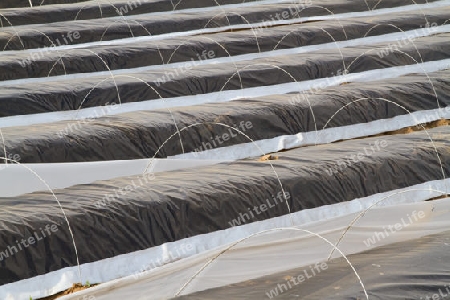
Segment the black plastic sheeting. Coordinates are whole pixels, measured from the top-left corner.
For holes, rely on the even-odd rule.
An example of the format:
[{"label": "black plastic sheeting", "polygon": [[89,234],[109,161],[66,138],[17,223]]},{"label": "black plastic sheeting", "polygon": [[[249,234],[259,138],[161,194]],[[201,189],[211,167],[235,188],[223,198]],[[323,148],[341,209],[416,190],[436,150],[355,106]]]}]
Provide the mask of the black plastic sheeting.
[{"label": "black plastic sheeting", "polygon": [[[132,16],[132,20],[122,16],[110,18],[60,22],[48,24],[34,24],[20,26],[20,34],[13,28],[6,27],[2,30],[3,34],[0,37],[0,49],[13,50],[18,50],[63,44],[73,44],[120,39],[133,37],[155,35],[176,32],[183,32],[207,28],[214,28],[232,25],[257,23],[266,21],[266,26],[272,26],[274,16],[280,15],[284,12],[289,12],[285,20],[299,18],[298,8],[300,7],[300,17],[317,16],[330,16],[330,10],[333,14],[368,11],[368,7],[363,1],[325,0],[307,6],[303,11],[304,4],[288,4],[284,3],[274,4],[258,4],[236,8],[219,7],[202,13],[178,11],[169,14],[154,14]],[[391,1],[382,1],[377,8],[411,5],[411,0],[393,0]],[[64,40],[68,32],[77,32],[77,37],[68,40]],[[425,4],[426,0],[418,2]]]},{"label": "black plastic sheeting", "polygon": [[[269,164],[255,159],[188,170],[126,177],[84,185],[78,185],[55,192],[70,222],[77,246],[80,263],[87,263],[159,245],[164,243],[228,228],[231,222],[252,207],[279,195],[281,188],[277,177]],[[450,127],[446,126],[407,135],[375,137],[307,148],[300,148],[277,154],[280,159],[271,161],[285,190],[291,195],[288,200],[292,212],[350,200],[443,178],[437,152],[440,158],[444,172],[450,172],[450,154],[448,150],[450,138]],[[51,235],[5,259],[0,262],[0,284],[8,283],[76,265],[76,257],[68,229],[58,205],[50,193],[40,192],[0,200],[0,249],[6,249],[22,239],[38,234],[42,239],[42,231],[55,225]],[[325,170],[336,166],[338,161],[376,146],[377,141],[384,147],[352,165],[330,176]],[[286,203],[278,201],[277,205],[247,221],[251,222],[288,214]],[[113,192],[112,202],[106,201],[104,206],[96,207],[97,201],[105,201],[104,197]],[[428,134],[434,139],[435,150]]]},{"label": "black plastic sheeting", "polygon": [[[221,123],[233,126],[242,122],[250,122],[253,126],[244,133],[254,140],[268,139],[283,135],[290,135],[322,129],[325,125],[329,128],[369,122],[407,114],[411,112],[435,109],[450,106],[450,70],[427,74],[432,80],[433,86],[429,83],[427,75],[410,75],[387,80],[359,83],[351,83],[304,94],[287,94],[178,108],[172,108],[170,113],[166,110],[133,112],[83,121],[63,121],[45,124],[37,124],[30,127],[14,127],[2,129],[7,153],[19,154],[23,163],[80,162],[85,161],[135,159],[153,157],[158,149],[157,157],[165,157],[183,153],[178,135],[169,139],[177,130],[173,121],[175,120],[179,129],[197,123],[202,123],[180,132],[185,153],[201,149],[203,143],[211,142],[211,137],[221,136],[230,129],[213,123]],[[250,142],[245,136],[239,134],[216,146],[221,147]],[[357,99],[370,98],[350,105],[341,111],[327,124],[331,117],[344,106]],[[311,108],[314,113],[315,123],[312,117]]]},{"label": "black plastic sheeting", "polygon": [[[192,8],[197,8],[221,5],[245,3],[256,1],[257,0],[184,0],[180,1],[160,0],[137,0],[133,1],[125,0],[108,0],[108,2],[79,0],[80,4],[73,4],[62,6],[48,6],[38,7],[34,6],[33,10],[8,10],[3,13],[4,26],[10,26],[9,22],[14,26],[29,24],[37,24],[57,22],[71,20],[80,20],[113,17],[122,15],[126,16],[156,12],[171,11]],[[66,3],[77,1],[58,0]],[[21,0],[11,0],[16,3]],[[28,0],[22,0],[27,2],[29,7]],[[34,0],[34,2],[43,0]],[[49,1],[45,0],[44,4]],[[57,2],[57,0],[52,1]]]},{"label": "black plastic sheeting", "polygon": [[[323,50],[300,54],[294,54],[229,63],[224,63],[209,65],[198,65],[189,70],[177,71],[168,68],[156,69],[151,72],[128,73],[114,76],[114,81],[111,75],[87,77],[68,80],[46,80],[45,82],[25,83],[19,85],[3,86],[0,91],[0,117],[66,110],[73,110],[119,102],[118,91],[121,103],[200,94],[205,94],[219,91],[273,85],[320,78],[331,77],[339,71],[343,72],[345,66],[349,73],[356,73],[376,69],[415,64],[422,61],[433,61],[445,59],[450,56],[450,34],[444,33],[416,39],[413,44],[408,44],[401,48],[402,53],[390,50],[388,55],[381,58],[377,51],[388,47],[389,43],[377,44],[369,46],[346,48],[341,55],[338,49]],[[161,82],[163,78],[167,78],[166,82]]]},{"label": "black plastic sheeting", "polygon": [[[450,269],[450,253],[448,249],[450,241],[450,230],[439,234],[431,235],[409,241],[392,244],[361,253],[347,256],[363,280],[366,289],[371,300],[400,299],[426,299],[431,300],[433,296],[439,300],[445,299],[449,295]],[[289,290],[279,294],[276,299],[283,300],[300,299],[317,300],[328,299],[332,300],[353,299],[367,299],[344,258],[327,262],[328,269],[308,279],[307,284],[292,285]],[[266,292],[276,287],[278,283],[286,283],[285,274],[302,274],[305,268],[300,268],[229,286],[213,289],[175,298],[181,300],[208,300],[249,299],[253,300],[268,299]]]},{"label": "black plastic sheeting", "polygon": [[[396,32],[400,30],[407,31],[423,27],[427,20],[430,24],[444,24],[450,17],[450,7],[444,7],[403,13],[402,18],[398,18],[398,12],[370,18],[359,18],[340,20],[330,20],[311,23],[280,26],[251,31],[223,32],[201,36],[170,38],[159,41],[140,41],[121,45],[93,46],[77,49],[50,51],[33,55],[28,52],[4,52],[0,58],[0,80],[9,80],[25,78],[54,76],[59,75],[134,68],[152,65],[158,65],[169,62],[178,62],[194,60],[199,60],[198,56],[206,49],[214,52],[214,57],[225,57],[243,54],[270,51],[274,49],[285,49],[331,42],[336,41],[341,41]],[[19,64],[28,60],[29,63]]]},{"label": "black plastic sheeting", "polygon": [[76,3],[88,1],[89,0],[2,0],[0,3],[0,8],[29,8],[31,3],[33,7],[44,5],[59,4],[63,4]]}]

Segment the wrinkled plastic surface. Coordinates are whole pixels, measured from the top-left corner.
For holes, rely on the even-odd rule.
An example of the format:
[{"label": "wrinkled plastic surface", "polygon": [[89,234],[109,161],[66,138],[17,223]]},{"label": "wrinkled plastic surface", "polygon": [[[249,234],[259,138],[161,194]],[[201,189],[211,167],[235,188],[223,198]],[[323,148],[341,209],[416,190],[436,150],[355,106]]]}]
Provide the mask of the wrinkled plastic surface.
[{"label": "wrinkled plastic surface", "polygon": [[[33,6],[33,10],[16,10],[12,9],[6,10],[3,16],[6,18],[15,26],[26,24],[37,24],[57,22],[72,20],[82,20],[113,17],[120,16],[119,12],[125,15],[134,15],[147,13],[168,11],[192,8],[197,8],[229,4],[248,3],[256,0],[185,0],[176,2],[168,0],[137,0],[132,2],[124,0],[108,0],[108,2],[80,0],[32,0]],[[0,8],[15,7],[29,7],[29,0],[3,0],[0,4]],[[64,2],[65,6],[46,6],[49,4],[58,4]],[[6,21],[4,26],[11,26]],[[40,7],[41,2],[44,6]]]},{"label": "wrinkled plastic surface", "polygon": [[[427,74],[432,79],[431,85],[426,75],[410,75],[387,80],[359,83],[351,83],[325,89],[314,93],[277,95],[213,104],[209,104],[165,110],[132,112],[85,121],[63,121],[45,124],[37,124],[30,128],[14,127],[2,129],[7,152],[19,154],[23,163],[77,162],[87,161],[129,159],[172,156],[183,152],[203,151],[211,147],[216,148],[250,142],[249,138],[253,140],[269,139],[282,135],[288,135],[330,128],[369,122],[407,114],[411,112],[438,109],[437,94],[440,107],[450,106],[450,70]],[[243,128],[247,137],[230,128],[214,123],[220,123],[235,127],[242,132]],[[211,140],[224,134],[231,135],[228,140]],[[183,146],[183,150],[173,120],[176,120]],[[370,98],[362,101],[352,102],[361,98]],[[187,125],[199,123],[184,130]],[[344,110],[340,108],[348,104]]]},{"label": "wrinkled plastic surface", "polygon": [[[370,36],[376,36],[392,32],[405,31],[421,28],[426,13],[428,23],[444,24],[446,20],[450,18],[450,7],[425,9],[420,12],[415,11],[402,13],[402,18],[398,18],[398,13],[392,13],[373,17],[369,19],[367,17],[337,20],[327,20],[311,23],[280,26],[269,28],[233,32],[222,32],[211,34],[207,36],[193,36],[188,39],[181,37],[168,38],[161,41],[154,40],[130,42],[124,45],[86,46],[81,49],[63,49],[56,51],[48,51],[43,55],[31,54],[27,52],[7,52],[0,56],[0,80],[8,80],[33,77],[42,77],[78,73],[83,73],[141,67],[166,63],[189,61],[193,58],[196,62],[204,50],[213,51],[215,57],[223,57],[268,51],[275,49],[286,49],[331,42],[348,40]],[[30,59],[30,54],[33,59],[32,64],[28,64],[21,68],[17,68],[17,61]],[[390,24],[390,26],[374,26],[378,24]]]},{"label": "wrinkled plastic surface", "polygon": [[[374,36],[395,32],[394,24],[405,30],[425,26],[425,21],[441,23],[447,19],[448,7],[403,13],[401,9],[381,17],[369,8],[413,6],[411,0],[317,1],[301,15],[318,21],[339,13],[364,12],[367,18],[313,22],[264,29],[259,50],[249,26],[292,8],[290,3],[261,4],[257,2],[237,8],[218,7],[170,12],[173,1],[152,1],[156,13],[144,15],[148,5],[137,7],[129,16],[110,18],[115,12],[106,2],[104,19],[91,2],[62,6],[45,6],[38,10],[20,9],[8,10],[7,15],[20,24],[20,40],[13,27],[1,28],[0,47],[15,51],[2,53],[1,78],[5,80],[39,76],[39,80],[1,82],[0,92],[0,117],[15,116],[64,111],[71,113],[80,108],[102,106],[114,102],[135,103],[148,100],[153,103],[163,98],[196,95],[207,98],[214,92],[253,87],[257,89],[289,82],[331,77],[346,68],[354,73],[377,69],[387,72],[392,67],[448,59],[450,51],[448,27],[440,26],[443,31],[401,46],[401,51],[386,51],[394,41]],[[317,221],[329,204],[349,205],[339,210],[342,215],[352,205],[353,213],[364,206],[356,199],[420,185],[430,194],[433,181],[443,180],[450,169],[449,126],[406,135],[381,136],[279,152],[271,163],[254,158],[228,163],[140,176],[112,171],[100,182],[92,172],[76,185],[52,192],[45,191],[45,174],[41,174],[42,191],[0,199],[0,294],[14,295],[30,291],[41,296],[52,294],[91,276],[102,283],[137,272],[144,252],[152,261],[162,251],[187,238],[196,239],[197,255],[207,255],[207,245],[223,246],[240,232],[245,234],[247,227],[290,217],[289,212],[301,212]],[[22,162],[69,162],[152,157],[161,145],[160,157],[192,151],[227,131],[208,122],[219,122],[233,125],[249,121],[254,129],[245,131],[252,139],[259,140],[300,132],[313,133],[316,128],[351,125],[354,132],[370,121],[390,122],[393,117],[406,116],[406,110],[423,114],[449,104],[449,72],[428,73],[434,86],[421,74],[381,81],[371,77],[369,83],[350,83],[327,89],[309,97],[312,107],[294,95],[281,95],[173,109],[172,114],[164,110],[135,112],[96,119],[81,124],[81,129],[71,129],[77,122],[54,122],[49,113],[40,115],[47,123],[34,126],[1,128],[5,154],[19,155]],[[228,57],[220,45],[204,37],[212,37],[229,49],[233,59],[240,54],[254,54],[251,58],[234,63],[205,64],[171,78],[160,86],[156,84],[162,76],[174,71],[174,65],[132,70],[127,69],[165,63],[178,45],[185,43],[173,56],[171,62],[188,61],[204,50],[215,50],[217,56]],[[75,31],[81,36],[70,42],[64,58],[69,73],[86,72],[78,77],[45,78],[59,57],[51,55],[20,69],[19,64],[31,52],[18,50],[48,46]],[[227,274],[205,272],[184,292],[189,293],[230,283],[233,271],[224,259],[214,266]],[[260,276],[263,263],[249,259],[259,253],[278,258],[287,253],[253,245],[240,264],[254,264],[245,275]],[[323,26],[340,41],[362,37],[374,23],[384,23],[370,32],[371,37],[350,47],[329,48],[330,37],[314,25]],[[321,50],[268,56],[258,52],[272,50],[282,38],[279,49],[318,44]],[[169,277],[160,276],[161,282],[172,282],[158,287],[172,292],[184,282],[185,273],[179,272]],[[100,59],[87,50],[96,51],[115,70],[124,69],[124,76],[109,78],[110,74],[88,74],[106,69]],[[346,287],[351,280],[336,272],[324,279],[331,286],[319,292],[321,299],[333,294],[333,280],[341,279]],[[215,4],[206,0],[185,0],[177,8],[204,7]],[[148,299],[151,294],[142,289],[142,294],[117,294],[107,299]],[[176,130],[173,119],[179,126],[205,122],[164,143]],[[40,242],[13,253],[20,241],[31,237]],[[269,202],[276,205],[259,214],[250,214],[250,208]],[[75,241],[85,277],[76,277]],[[218,146],[248,143],[248,139],[238,135]],[[292,244],[296,239],[287,235],[278,243],[273,240],[265,241],[273,246]],[[424,283],[442,273],[436,268],[422,274]],[[384,281],[371,277],[383,287],[379,298],[390,298]],[[341,228],[326,223],[324,230],[338,235]],[[346,293],[361,296],[359,286],[355,283]],[[225,25],[240,25],[242,31],[226,32]],[[443,219],[433,225],[448,226],[441,210],[435,209]],[[110,41],[99,47],[80,43]],[[291,197],[283,202],[281,185]],[[407,278],[399,273],[400,282],[409,288]],[[344,107],[361,96],[371,98]],[[59,64],[52,75],[64,74]],[[443,253],[430,251],[431,255],[442,259]],[[193,30],[216,34],[199,36]],[[401,287],[394,286],[394,294],[401,294]],[[255,284],[253,291],[261,292],[261,285]],[[368,260],[361,263],[364,268],[371,267]],[[217,235],[208,241],[203,234]],[[79,11],[80,21],[71,21]],[[383,58],[377,50],[389,52]],[[417,226],[420,233],[429,228]],[[226,287],[225,294],[236,292]],[[88,48],[71,51],[79,46]],[[430,207],[428,217],[434,213]]]},{"label": "wrinkled plastic surface", "polygon": [[[325,291],[337,299],[366,298],[363,293],[363,289],[350,265],[344,262],[339,253],[335,252],[333,261],[326,261],[332,247],[319,236],[332,242],[336,242],[358,213],[347,215],[294,227],[285,226],[250,237],[236,244],[227,251],[228,245],[187,258],[141,274],[137,277],[130,276],[114,282],[109,282],[64,299],[71,300],[89,296],[99,300],[120,299],[126,296],[139,300],[146,300],[150,294],[153,299],[171,299],[187,283],[180,295],[189,295],[186,299],[263,299],[271,295],[270,291],[277,290],[282,299],[329,299],[325,296]],[[447,232],[450,221],[446,216],[450,207],[450,198],[418,203],[402,203],[396,194],[394,204],[377,206],[369,210],[353,225],[339,245],[339,249],[344,253],[360,275],[363,284],[371,299],[392,299],[399,295],[413,299],[424,298],[429,291],[421,289],[427,286],[442,283],[431,276],[436,270],[446,270],[446,263],[439,269],[438,261],[447,257],[444,251],[449,240],[446,234],[439,235],[440,243],[434,243],[432,236],[428,239],[422,237]],[[364,241],[387,224],[395,224],[415,212],[421,211],[423,215],[407,227],[378,241],[375,245],[367,247]],[[372,248],[390,245],[389,249],[395,249],[391,260]],[[421,288],[403,291],[401,287],[403,283],[422,284]],[[303,274],[304,282],[290,279]],[[380,292],[380,285],[393,287]],[[403,280],[395,287],[396,275]],[[396,259],[395,268],[390,268],[391,261]],[[406,243],[404,242],[422,238],[419,242]],[[211,262],[208,266],[199,272],[207,262]],[[418,253],[423,253],[422,259],[418,259]],[[409,274],[421,274],[418,278]],[[330,209],[336,209],[339,204]],[[319,292],[316,297],[314,291]]]},{"label": "wrinkled plastic surface", "polygon": [[[448,244],[450,240],[450,230],[442,233],[422,237],[418,239],[396,243],[365,252],[352,255],[348,257],[362,279],[370,299],[430,299],[448,295],[448,275],[446,271],[450,269],[450,257],[448,249]],[[327,268],[319,273],[314,268],[315,277],[309,267],[288,270],[258,279],[196,293],[175,298],[181,300],[204,300],[215,299],[219,300],[234,299],[265,299],[269,294],[273,296],[270,292],[283,284],[289,287],[287,277],[303,275],[306,280],[296,285],[289,280],[291,288],[287,290],[283,287],[283,292],[278,291],[277,299],[285,300],[290,299],[305,299],[312,300],[331,299],[335,300],[350,299],[366,299],[360,284],[344,258],[327,263]],[[305,269],[307,273],[310,278],[305,277]],[[239,268],[235,271],[239,273]]]},{"label": "wrinkled plastic surface", "polygon": [[[299,18],[294,8],[298,7],[302,8],[306,5],[300,3],[292,4],[287,3],[259,5],[255,1],[255,5],[237,8],[217,7],[213,10],[207,11],[201,14],[193,12],[175,12],[170,15],[146,15],[132,16],[132,22],[120,16],[109,18],[77,21],[77,31],[80,37],[72,40],[69,44],[77,44],[103,40],[103,41],[123,38],[154,35],[175,32],[181,32],[206,28],[213,28],[231,25],[255,23],[273,19],[276,14],[280,14],[291,9],[295,12],[288,14],[288,19]],[[13,28],[4,28],[5,35],[0,36],[0,47],[10,50],[17,50],[35,48],[39,48],[44,45],[49,46],[62,40],[62,35],[73,30],[73,21],[67,21],[56,24],[39,24],[23,25],[20,40]],[[369,7],[362,1],[326,0],[317,2],[301,12],[301,17],[316,16],[328,16],[330,11],[334,14],[366,11]],[[403,6],[412,4],[407,0],[394,0],[390,1],[382,1],[378,8]],[[417,3],[427,3],[422,0]],[[12,36],[17,37],[10,41]],[[328,10],[323,9],[325,6]]]},{"label": "wrinkled plastic surface", "polygon": [[[382,58],[374,50],[361,55],[375,47],[364,47],[346,48],[342,55],[337,49],[323,50],[310,53],[285,55],[271,58],[263,58],[229,64],[201,65],[179,73],[163,83],[158,82],[169,72],[174,72],[173,69],[160,69],[149,72],[128,73],[121,76],[96,76],[76,79],[69,81],[49,81],[37,83],[26,83],[19,85],[3,86],[0,92],[0,116],[38,113],[65,110],[75,110],[81,107],[89,107],[106,105],[110,103],[119,103],[132,102],[197,94],[204,94],[220,91],[271,85],[329,77],[334,75],[337,70],[343,70],[344,63],[349,72],[354,73],[375,69],[414,64],[418,61],[434,61],[448,58],[450,54],[450,45],[448,41],[450,33],[415,39],[414,44],[403,46],[401,51],[407,54],[399,54],[395,50]],[[388,43],[375,45],[379,50],[389,47]]]},{"label": "wrinkled plastic surface", "polygon": [[33,7],[44,5],[57,4],[59,4],[78,3],[88,1],[86,0],[2,0],[0,3],[0,8],[25,8],[30,7],[30,2]]},{"label": "wrinkled plastic surface", "polygon": [[[282,190],[278,179],[268,162],[248,160],[239,162],[157,174],[144,177],[140,176],[125,177],[96,182],[89,185],[79,185],[54,192],[69,219],[78,249],[80,263],[91,262],[210,232],[230,228],[233,221],[250,208],[277,197]],[[443,178],[441,166],[428,134],[423,132],[408,135],[376,137],[308,148],[301,148],[277,154],[280,159],[271,161],[286,191],[293,196],[288,199],[291,212],[341,202]],[[33,247],[26,248],[0,263],[0,284],[8,283],[46,273],[76,264],[74,248],[63,215],[51,193],[40,192],[11,198],[0,198],[0,249],[6,249],[16,241],[40,231],[46,225],[56,224],[58,230]],[[434,142],[445,172],[450,172],[450,156],[448,150],[450,127],[440,127],[428,131]],[[278,204],[265,212],[254,215],[250,222],[267,219],[288,214],[288,208],[284,201],[274,200]],[[373,154],[329,176],[325,170],[338,167],[338,161],[365,151],[373,149]],[[98,208],[94,204],[105,200],[105,191],[117,191],[115,199]],[[383,149],[378,146],[381,139],[388,143]]]}]

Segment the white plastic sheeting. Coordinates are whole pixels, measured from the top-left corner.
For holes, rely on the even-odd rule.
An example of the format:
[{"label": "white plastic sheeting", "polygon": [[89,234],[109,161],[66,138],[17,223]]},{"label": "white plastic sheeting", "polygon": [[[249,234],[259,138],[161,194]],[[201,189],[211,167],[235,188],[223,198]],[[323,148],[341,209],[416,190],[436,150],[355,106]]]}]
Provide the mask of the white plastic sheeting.
[{"label": "white plastic sheeting", "polygon": [[104,116],[144,110],[168,109],[166,108],[189,106],[212,102],[226,102],[243,98],[248,98],[303,91],[336,86],[344,82],[369,82],[375,79],[379,80],[399,77],[408,74],[417,73],[424,74],[450,68],[450,58],[445,60],[433,61],[417,64],[395,67],[384,69],[378,69],[357,73],[352,73],[335,77],[331,80],[326,78],[268,86],[264,86],[237,90],[230,90],[205,94],[168,98],[121,104],[114,107],[114,110],[105,110],[104,107],[96,107],[80,109],[76,111],[62,111],[38,114],[32,114],[25,117],[21,116],[13,116],[0,118],[0,128],[57,122],[63,120],[74,120],[88,118],[92,118],[99,115]]},{"label": "white plastic sheeting", "polygon": [[[20,165],[12,163],[0,165],[0,197],[11,197],[27,193],[47,190],[47,185],[52,189],[59,189],[78,184],[88,184],[98,180],[105,180],[118,177],[142,174],[151,161],[153,166],[148,169],[154,173],[192,168],[224,162],[261,156],[267,154],[303,146],[331,143],[336,141],[369,136],[442,119],[450,119],[450,106],[439,109],[420,111],[388,119],[378,120],[371,122],[339,127],[328,128],[316,131],[281,136],[271,139],[261,140],[198,152],[192,152],[169,157],[165,159],[149,159],[71,163],[37,164],[24,164]],[[8,168],[8,172],[1,171]]]},{"label": "white plastic sheeting", "polygon": [[[86,265],[82,269],[84,274],[90,274],[90,282],[97,277],[100,270],[112,278],[116,274],[124,274],[127,270],[132,276],[112,281],[76,294],[63,297],[61,299],[81,299],[86,295],[93,296],[97,299],[148,299],[150,294],[152,299],[169,299],[208,261],[233,243],[254,234],[255,236],[236,246],[230,251],[221,256],[192,281],[181,294],[186,294],[243,281],[320,262],[326,260],[332,249],[324,240],[300,230],[276,230],[260,235],[256,233],[277,228],[297,227],[320,235],[334,244],[351,221],[357,216],[359,211],[390,195],[394,195],[370,210],[351,229],[338,247],[346,255],[357,253],[388,244],[416,238],[448,230],[450,221],[447,217],[450,210],[450,199],[427,202],[418,202],[438,193],[412,190],[442,187],[443,181],[413,186],[410,192],[405,189],[372,196],[366,198],[305,211],[295,214],[258,222],[192,238]],[[425,213],[425,218],[412,222],[408,227],[369,246],[363,242],[372,237],[375,231],[381,231],[385,225],[398,223],[402,218],[407,221],[414,211]],[[74,270],[72,278],[70,270],[66,269],[38,277],[42,281],[52,280],[62,287],[66,278],[77,279]],[[152,267],[156,257],[166,257],[166,265],[141,273],[130,270],[134,268]],[[25,295],[28,289],[38,282],[34,278],[13,284]]]}]

